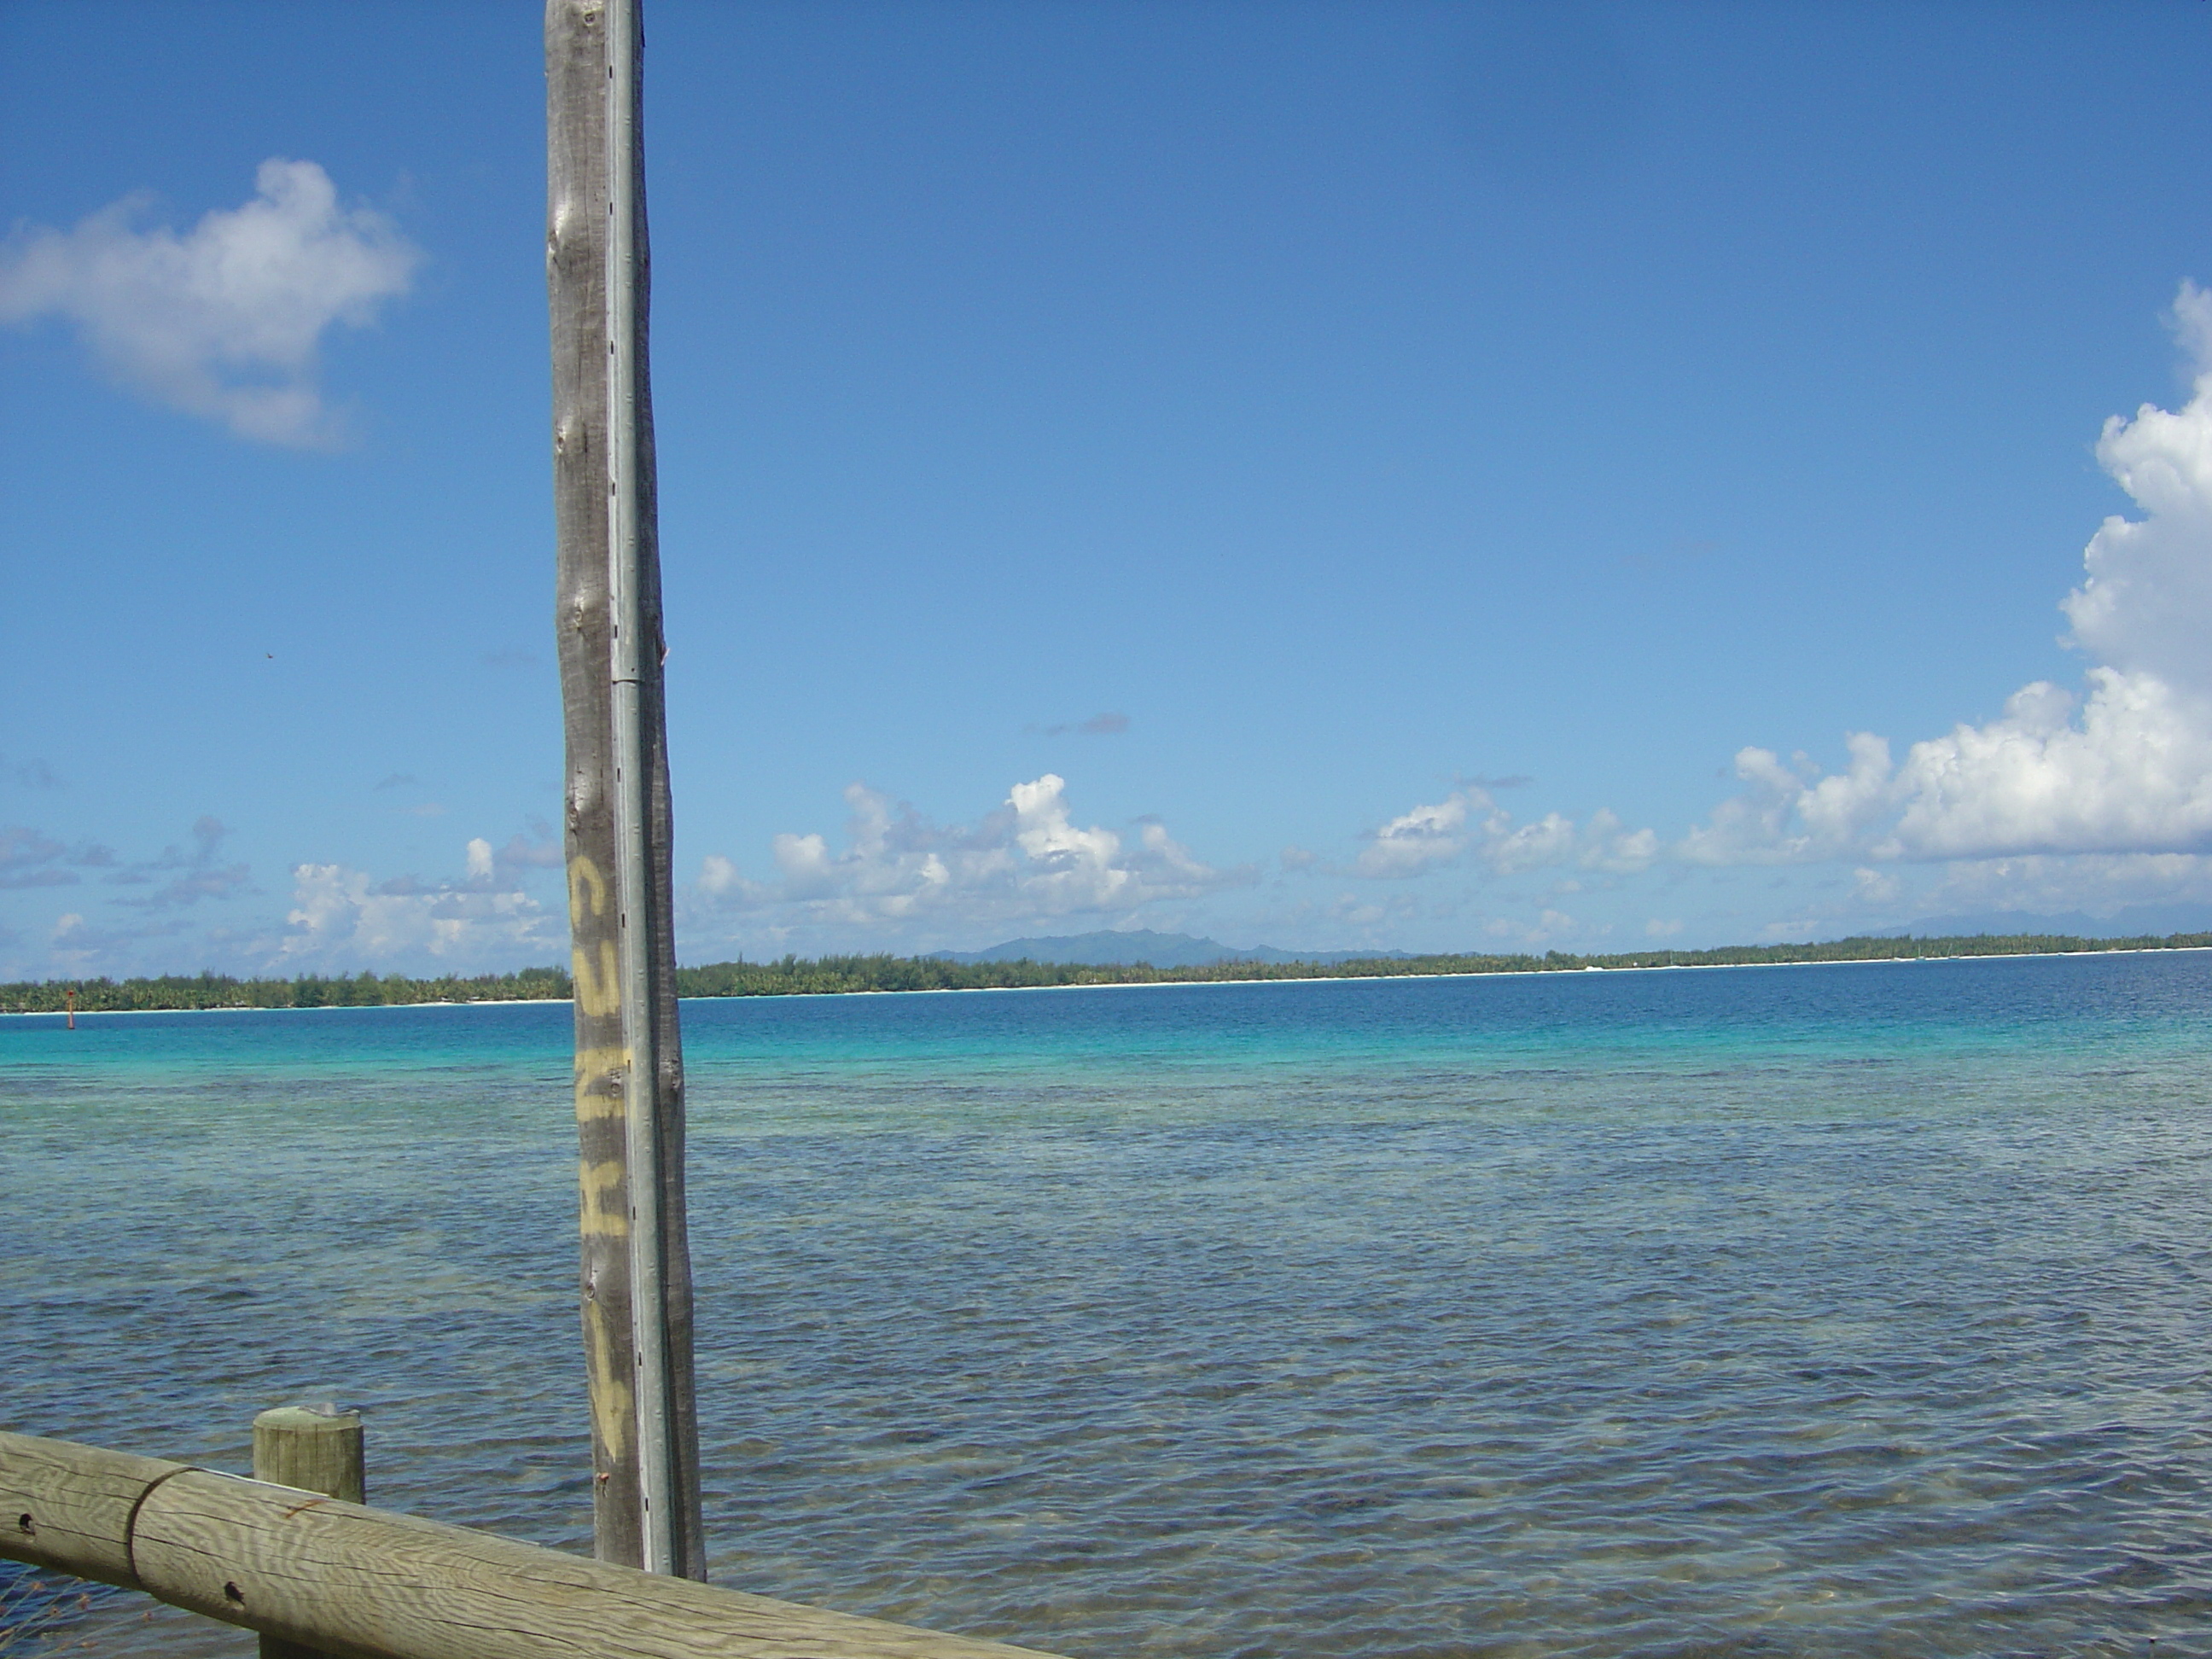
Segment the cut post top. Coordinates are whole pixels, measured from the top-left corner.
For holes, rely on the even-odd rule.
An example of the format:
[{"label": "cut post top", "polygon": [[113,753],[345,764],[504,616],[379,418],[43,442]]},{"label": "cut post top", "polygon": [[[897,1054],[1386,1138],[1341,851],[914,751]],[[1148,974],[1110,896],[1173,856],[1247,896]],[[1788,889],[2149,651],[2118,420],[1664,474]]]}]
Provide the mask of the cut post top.
[{"label": "cut post top", "polygon": [[253,1421],[253,1464],[255,1479],[360,1504],[365,1501],[363,1429],[359,1413],[332,1408],[284,1407],[264,1411]]}]

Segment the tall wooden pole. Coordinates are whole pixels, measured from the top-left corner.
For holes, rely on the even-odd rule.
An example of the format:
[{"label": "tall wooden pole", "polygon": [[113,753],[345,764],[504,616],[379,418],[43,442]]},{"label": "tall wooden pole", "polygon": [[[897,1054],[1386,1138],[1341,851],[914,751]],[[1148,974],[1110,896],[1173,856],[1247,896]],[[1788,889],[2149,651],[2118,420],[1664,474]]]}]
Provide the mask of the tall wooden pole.
[{"label": "tall wooden pole", "polygon": [[565,830],[574,981],[575,1097],[581,1152],[582,1320],[592,1420],[596,1553],[603,1560],[703,1579],[692,1358],[692,1298],[684,1196],[683,1076],[674,983],[671,813],[664,714],[654,460],[648,369],[649,264],[641,136],[642,29],[636,0],[546,0],[549,198],[547,251],[551,319],[558,568],[557,634],[567,742]]}]

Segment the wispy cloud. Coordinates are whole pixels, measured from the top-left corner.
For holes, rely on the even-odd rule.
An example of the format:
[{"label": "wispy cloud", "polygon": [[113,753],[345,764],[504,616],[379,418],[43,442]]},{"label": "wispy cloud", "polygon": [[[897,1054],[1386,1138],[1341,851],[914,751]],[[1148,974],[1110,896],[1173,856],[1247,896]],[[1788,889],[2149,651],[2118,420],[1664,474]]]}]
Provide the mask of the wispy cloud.
[{"label": "wispy cloud", "polygon": [[68,973],[112,972],[133,965],[137,953],[148,945],[173,941],[186,930],[186,921],[177,917],[146,921],[125,927],[106,927],[88,921],[83,914],[72,912],[58,916],[48,935],[48,948],[52,965]]},{"label": "wispy cloud", "polygon": [[1058,724],[1030,729],[1048,738],[1073,734],[1086,736],[1115,736],[1127,733],[1132,723],[1127,714],[1109,711],[1100,713],[1079,722]]},{"label": "wispy cloud", "polygon": [[24,787],[45,790],[62,787],[62,780],[46,761],[37,757],[10,763],[3,757],[0,757],[0,770]]},{"label": "wispy cloud", "polygon": [[42,927],[43,955],[25,957],[20,933],[10,959],[26,974],[168,972],[208,965],[240,973],[429,969],[477,972],[566,959],[566,916],[556,902],[549,907],[524,889],[560,862],[557,842],[514,836],[501,848],[479,837],[462,848],[463,872],[456,876],[381,876],[341,863],[304,862],[293,868],[289,906],[255,905],[244,915],[199,903],[252,892],[246,865],[224,859],[227,826],[208,816],[196,822],[189,841],[154,858],[124,864],[96,842],[66,848],[53,837],[17,826],[0,830],[0,886],[59,886],[80,880],[71,866],[112,866],[107,879],[125,886],[106,917],[87,904]]},{"label": "wispy cloud", "polygon": [[76,872],[80,868],[113,869],[120,866],[113,850],[100,843],[87,842],[70,847],[26,825],[0,825],[0,889],[24,889],[79,884],[82,878]]},{"label": "wispy cloud", "polygon": [[317,385],[320,340],[331,325],[367,326],[382,302],[406,292],[422,256],[386,216],[368,208],[341,208],[331,179],[315,162],[271,158],[258,169],[255,197],[238,208],[209,212],[188,232],[139,224],[152,205],[143,193],[121,199],[64,231],[40,227],[16,234],[0,254],[0,320],[19,323],[49,316],[74,323],[100,365],[118,380],[159,403],[221,422],[242,437],[293,447],[326,447],[343,436]]},{"label": "wispy cloud", "polygon": [[0,872],[0,889],[14,890],[72,885],[78,884],[82,878],[74,872],[49,866],[28,870]]},{"label": "wispy cloud", "polygon": [[1582,824],[1555,811],[1527,823],[1518,823],[1483,788],[1465,785],[1437,802],[1416,805],[1372,831],[1352,868],[1352,873],[1376,879],[1407,879],[1471,856],[1497,874],[1510,875],[1560,864],[1623,874],[1642,870],[1656,860],[1661,847],[1656,834],[1648,829],[1631,831],[1611,811],[1600,810]]},{"label": "wispy cloud", "polygon": [[203,899],[225,899],[250,888],[250,867],[244,862],[223,863],[219,854],[228,828],[213,816],[203,816],[193,823],[190,848],[168,847],[158,859],[125,866],[104,879],[114,884],[158,884],[155,891],[143,897],[118,899],[117,903],[151,910],[188,907]]},{"label": "wispy cloud", "polygon": [[1571,915],[1553,908],[1543,908],[1532,922],[1503,916],[1488,921],[1484,930],[1492,939],[1524,949],[1547,947],[1571,939],[1588,940],[1611,932],[1609,927],[1589,927]]},{"label": "wispy cloud", "polygon": [[560,869],[565,866],[565,854],[561,839],[549,829],[541,827],[538,839],[532,841],[518,832],[492,854],[495,868],[506,871],[529,869]]},{"label": "wispy cloud", "polygon": [[2212,904],[2212,858],[2183,853],[2018,857],[1958,861],[1943,871],[1942,879],[1922,899],[1918,907],[1924,914],[2080,911],[2103,916],[2132,904]]},{"label": "wispy cloud", "polygon": [[[518,887],[489,881],[495,864],[487,842],[470,844],[470,879],[457,883],[404,877],[377,881],[370,873],[340,864],[302,864],[293,869],[294,895],[283,932],[264,951],[281,971],[295,972],[324,966],[349,969],[429,959],[455,969],[512,966],[519,960],[558,961],[566,956],[565,921]],[[477,876],[476,848],[483,848],[483,875]]]},{"label": "wispy cloud", "polygon": [[562,843],[549,834],[533,842],[518,833],[495,850],[489,840],[481,837],[470,839],[465,847],[465,866],[471,884],[479,886],[511,878],[520,870],[562,868],[566,861]]},{"label": "wispy cloud", "polygon": [[82,879],[75,872],[60,867],[58,862],[67,850],[64,844],[23,825],[0,825],[0,889],[20,889],[76,884]]}]

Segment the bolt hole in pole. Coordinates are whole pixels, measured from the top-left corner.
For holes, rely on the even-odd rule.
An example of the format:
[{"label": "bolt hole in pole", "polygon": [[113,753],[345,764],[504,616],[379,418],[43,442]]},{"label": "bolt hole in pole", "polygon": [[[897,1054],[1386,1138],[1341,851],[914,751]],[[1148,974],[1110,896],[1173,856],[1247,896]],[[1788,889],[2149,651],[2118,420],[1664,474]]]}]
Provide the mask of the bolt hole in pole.
[{"label": "bolt hole in pole", "polygon": [[[307,1407],[279,1407],[261,1413],[252,1422],[254,1479],[358,1504],[366,1501],[363,1424],[358,1413],[322,1405]],[[327,1659],[323,1651],[264,1635],[259,1638],[259,1659]],[[241,1605],[246,1598],[236,1583],[225,1583],[225,1599]]]}]

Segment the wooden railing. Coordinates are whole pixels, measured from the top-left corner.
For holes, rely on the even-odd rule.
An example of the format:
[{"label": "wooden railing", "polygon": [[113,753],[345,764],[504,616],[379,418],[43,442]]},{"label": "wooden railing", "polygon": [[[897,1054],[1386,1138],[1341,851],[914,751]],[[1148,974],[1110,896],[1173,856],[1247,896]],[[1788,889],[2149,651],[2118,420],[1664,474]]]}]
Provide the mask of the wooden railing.
[{"label": "wooden railing", "polygon": [[288,1642],[353,1659],[1038,1659],[1034,1651],[856,1617],[612,1565],[477,1531],[179,1463],[55,1440],[0,1432],[0,1556],[145,1592],[163,1601]]}]

